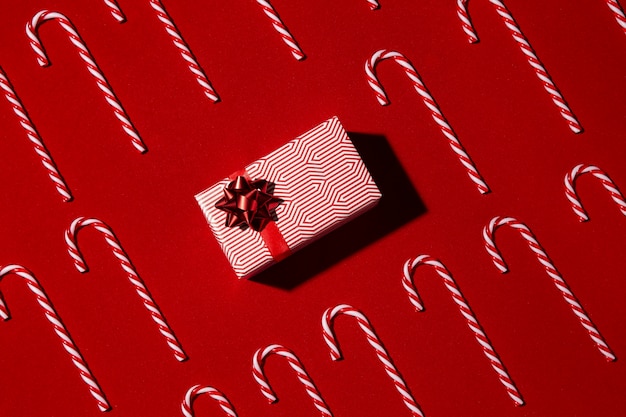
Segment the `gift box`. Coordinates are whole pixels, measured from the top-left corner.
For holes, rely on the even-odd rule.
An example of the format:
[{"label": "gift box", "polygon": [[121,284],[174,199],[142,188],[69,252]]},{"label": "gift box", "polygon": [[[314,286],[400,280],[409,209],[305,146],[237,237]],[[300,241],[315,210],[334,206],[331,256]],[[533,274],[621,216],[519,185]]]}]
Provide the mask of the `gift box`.
[{"label": "gift box", "polygon": [[195,196],[215,236],[238,278],[249,278],[373,207],[381,199],[381,194],[355,148],[337,117],[333,117],[267,155],[217,183]]}]

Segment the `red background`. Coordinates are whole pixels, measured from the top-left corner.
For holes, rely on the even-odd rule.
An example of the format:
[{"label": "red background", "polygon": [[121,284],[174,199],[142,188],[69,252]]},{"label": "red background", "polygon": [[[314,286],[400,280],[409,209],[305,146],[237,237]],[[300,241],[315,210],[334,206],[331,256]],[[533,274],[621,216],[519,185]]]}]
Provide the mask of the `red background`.
[{"label": "red background", "polygon": [[[490,3],[474,0],[469,8],[481,42],[468,46],[452,1],[381,0],[381,10],[370,11],[365,1],[272,2],[308,57],[304,62],[295,61],[254,0],[165,2],[167,9],[223,100],[215,105],[205,98],[147,1],[120,1],[128,23],[115,22],[102,1],[33,0],[1,3],[0,61],[76,198],[62,204],[8,103],[0,105],[1,263],[21,263],[36,274],[113,406],[111,416],[180,416],[179,403],[192,384],[211,384],[226,393],[240,416],[318,415],[286,362],[271,356],[265,368],[280,403],[267,405],[250,373],[254,350],[276,342],[295,350],[336,416],[410,416],[356,323],[342,316],[335,327],[346,360],[333,363],[321,336],[321,312],[339,303],[350,303],[368,316],[426,416],[623,416],[626,412],[625,272],[623,267],[626,220],[598,182],[587,175],[578,180],[578,190],[592,220],[580,224],[564,195],[563,176],[578,163],[597,164],[625,189],[626,38],[604,2],[509,0],[508,6],[585,129],[581,135],[572,135]],[[237,281],[192,196],[335,114],[351,134],[385,195],[380,207],[254,281]],[[7,416],[97,416],[101,415],[27,286],[11,275],[0,287],[14,318],[0,325],[0,414]],[[522,239],[507,227],[498,232],[496,241],[512,271],[501,277],[483,248],[481,229],[494,215],[515,216],[530,226],[619,359],[606,363]],[[191,359],[181,365],[174,358],[100,235],[92,230],[81,231],[79,243],[91,270],[79,275],[66,252],[63,233],[76,216],[98,217],[112,227]],[[438,258],[449,268],[528,404],[515,409],[437,274],[421,267],[414,278],[428,310],[415,314],[400,283],[402,265],[407,258],[425,253]],[[412,61],[493,191],[479,196],[403,72],[392,62],[381,63],[377,72],[393,104],[381,108],[366,81],[362,64],[381,47],[402,52]],[[65,13],[76,26],[150,150],[141,156],[131,145],[74,48],[56,23],[46,23],[39,31],[53,66],[40,69],[25,35],[24,24],[43,7]],[[221,415],[216,404],[203,397],[196,404],[196,415]]]}]

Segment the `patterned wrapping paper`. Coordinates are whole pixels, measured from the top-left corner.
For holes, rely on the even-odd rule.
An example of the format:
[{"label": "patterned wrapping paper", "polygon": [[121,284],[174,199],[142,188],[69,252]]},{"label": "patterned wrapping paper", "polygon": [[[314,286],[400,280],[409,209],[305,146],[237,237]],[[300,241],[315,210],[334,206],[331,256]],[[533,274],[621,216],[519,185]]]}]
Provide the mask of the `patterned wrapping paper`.
[{"label": "patterned wrapping paper", "polygon": [[[333,117],[293,140],[266,156],[245,167],[246,174],[252,179],[264,179],[274,184],[274,196],[281,199],[282,203],[275,209],[276,219],[275,224],[291,252],[296,251],[371,208],[380,200],[381,194],[337,117]],[[232,178],[224,179],[195,196],[216,238],[221,246],[238,278],[249,278],[276,262],[265,242],[262,234],[250,228],[230,227],[225,226],[227,213],[214,207],[223,195],[223,190]]]}]

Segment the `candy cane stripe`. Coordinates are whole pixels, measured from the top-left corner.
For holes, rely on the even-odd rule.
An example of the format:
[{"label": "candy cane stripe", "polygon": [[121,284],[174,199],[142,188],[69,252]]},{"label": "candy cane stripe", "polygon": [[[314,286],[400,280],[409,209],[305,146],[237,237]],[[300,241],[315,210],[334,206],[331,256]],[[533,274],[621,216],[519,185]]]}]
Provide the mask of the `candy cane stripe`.
[{"label": "candy cane stripe", "polygon": [[123,23],[127,20],[126,19],[116,0],[104,0],[105,5],[108,7],[110,12],[114,19],[118,21],[119,23]]},{"label": "candy cane stripe", "polygon": [[278,400],[268,381],[263,370],[264,363],[267,357],[273,353],[286,358],[289,365],[296,373],[297,377],[305,387],[307,393],[312,400],[316,408],[319,410],[323,417],[332,417],[332,413],[300,361],[291,350],[281,345],[274,344],[262,349],[258,349],[253,357],[253,377],[259,385],[262,394],[266,397],[270,404]]},{"label": "candy cane stripe", "polygon": [[89,270],[77,245],[77,232],[84,227],[92,226],[103,235],[104,239],[111,249],[114,255],[120,262],[121,267],[127,274],[129,280],[134,287],[153,320],[157,325],[159,331],[164,337],[168,345],[173,352],[175,358],[179,361],[185,361],[187,357],[180,344],[169,326],[160,310],[152,298],[143,281],[138,274],[120,243],[109,226],[97,219],[91,218],[79,217],[73,221],[70,227],[66,230],[65,239],[70,257],[73,259],[75,266],[79,272],[83,273]]},{"label": "candy cane stripe", "polygon": [[293,36],[284,24],[278,14],[268,0],[256,0],[258,4],[262,7],[264,13],[271,21],[274,28],[280,35],[282,40],[289,48],[291,53],[296,60],[302,60],[306,57]]},{"label": "candy cane stripe", "polygon": [[405,56],[398,52],[383,49],[375,52],[365,65],[365,70],[368,84],[374,92],[379,103],[384,106],[389,104],[388,98],[376,74],[376,65],[381,61],[391,58],[402,67],[408,77],[412,82],[415,90],[419,95],[430,112],[433,119],[439,127],[442,133],[447,139],[449,145],[461,163],[465,168],[468,176],[475,185],[481,194],[485,194],[489,192],[489,188],[482,177],[446,119],[435,101],[422,81],[415,68],[412,64]]},{"label": "candy cane stripe", "polygon": [[204,394],[208,394],[210,398],[216,401],[227,416],[232,417],[237,417],[237,414],[232,404],[220,390],[210,386],[195,385],[188,389],[181,404],[181,410],[184,416],[185,417],[195,417],[195,414],[193,410],[193,403],[197,397]]},{"label": "candy cane stripe", "polygon": [[469,16],[467,9],[467,0],[457,0],[457,14],[462,24],[462,30],[466,33],[469,43],[475,43],[479,40]]},{"label": "candy cane stripe", "polygon": [[4,70],[0,66],[0,87],[3,91],[6,99],[10,103],[13,110],[16,115],[21,126],[24,130],[36,153],[39,157],[42,164],[47,171],[49,177],[52,181],[57,191],[61,195],[63,202],[68,202],[72,200],[72,195],[67,185],[61,175],[44,143],[27,113],[21,101],[15,92]]},{"label": "candy cane stripe", "polygon": [[618,0],[606,0],[606,2],[611,11],[613,12],[615,20],[622,29],[625,35],[626,33],[626,17],[622,8]]},{"label": "candy cane stripe", "polygon": [[[536,75],[542,82],[544,88],[559,111],[561,116],[566,120],[570,129],[575,133],[581,133],[583,129],[576,117],[569,107],[544,66],[541,62],[527,39],[511,14],[502,1],[498,0],[489,0],[493,5],[514,39],[530,65],[534,70]],[[457,14],[461,21],[462,27],[467,36],[469,43],[475,43],[479,41],[469,15],[467,8],[467,4],[468,0],[457,0]]]},{"label": "candy cane stripe", "polygon": [[[69,355],[81,378],[86,384],[92,397],[95,399],[99,408],[103,412],[109,410],[110,406],[103,393],[75,344],[72,340],[68,332],[37,279],[29,270],[22,266],[18,265],[6,265],[0,269],[0,279],[9,274],[14,274],[24,279],[28,287],[34,294],[38,303],[44,311],[45,317],[52,325],[55,332],[61,340],[62,346]],[[4,301],[0,298],[0,309],[3,313],[1,317],[5,320],[10,318]]]},{"label": "candy cane stripe", "polygon": [[575,182],[578,177],[583,174],[590,173],[596,178],[600,180],[602,185],[609,193],[612,199],[618,206],[621,212],[626,216],[626,200],[615,184],[604,171],[596,166],[591,165],[579,164],[572,169],[571,172],[567,173],[564,180],[566,197],[570,202],[573,210],[581,222],[590,220],[586,211],[583,207],[575,188]]},{"label": "candy cane stripe", "polygon": [[160,0],[150,0],[150,5],[156,13],[157,17],[164,26],[165,30],[172,39],[172,42],[179,51],[180,55],[187,64],[188,68],[195,78],[207,98],[214,102],[219,102],[220,98],[212,86],[205,73],[198,62],[173,21],[165,9]]},{"label": "candy cane stripe", "polygon": [[380,6],[377,0],[367,0],[368,4],[369,4],[370,10],[376,10],[380,8]]},{"label": "candy cane stripe", "polygon": [[483,230],[483,236],[487,252],[491,255],[494,265],[503,273],[507,272],[508,268],[499,250],[495,244],[494,239],[495,230],[501,226],[506,225],[511,227],[517,230],[527,243],[555,285],[568,305],[579,320],[581,324],[586,330],[600,352],[608,361],[614,361],[616,358],[600,333],[597,329],[552,262],[529,228],[523,223],[516,219],[511,217],[500,217],[498,216],[493,218]]},{"label": "candy cane stripe", "polygon": [[413,397],[408,387],[393,363],[389,355],[379,339],[369,321],[363,313],[351,306],[346,304],[340,304],[333,308],[326,309],[322,317],[322,321],[323,337],[330,350],[331,359],[335,361],[342,359],[342,355],[333,329],[333,321],[337,315],[344,314],[355,318],[359,326],[365,334],[368,342],[374,349],[378,358],[382,363],[387,374],[392,380],[396,389],[402,397],[403,402],[411,413],[413,417],[422,417],[424,416],[416,401]]},{"label": "candy cane stripe", "polygon": [[95,79],[98,87],[102,92],[107,102],[112,108],[115,115],[121,123],[123,129],[129,137],[133,146],[139,151],[143,153],[147,151],[146,147],[115,94],[83,41],[71,21],[63,14],[46,10],[42,10],[35,15],[30,22],[26,23],[26,33],[30,41],[31,47],[37,56],[37,60],[40,66],[44,67],[51,65],[37,32],[39,26],[49,20],[57,20],[60,25],[68,35],[71,42],[78,50],[80,57],[86,65],[89,72]]},{"label": "candy cane stripe", "polygon": [[446,287],[450,292],[454,301],[462,315],[466,320],[468,326],[473,333],[477,341],[482,348],[485,355],[490,362],[492,368],[496,372],[501,383],[516,406],[520,406],[524,404],[524,400],[515,385],[488,339],[483,329],[457,285],[448,269],[438,260],[428,255],[420,255],[412,260],[407,260],[404,265],[402,283],[411,303],[413,304],[417,311],[422,311],[424,308],[420,298],[414,285],[412,276],[417,267],[424,265],[432,266],[442,279]]}]

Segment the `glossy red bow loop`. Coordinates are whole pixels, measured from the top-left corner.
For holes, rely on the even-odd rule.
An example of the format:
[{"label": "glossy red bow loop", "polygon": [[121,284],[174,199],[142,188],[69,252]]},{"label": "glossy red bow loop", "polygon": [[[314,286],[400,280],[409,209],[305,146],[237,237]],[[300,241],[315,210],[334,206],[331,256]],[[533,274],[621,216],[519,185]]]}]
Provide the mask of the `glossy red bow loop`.
[{"label": "glossy red bow loop", "polygon": [[231,227],[239,226],[245,223],[254,230],[259,231],[263,229],[269,222],[273,220],[272,212],[282,201],[269,193],[270,183],[265,180],[249,180],[243,176],[238,176],[224,188],[224,196],[215,205],[216,208],[227,212],[226,226]]}]

